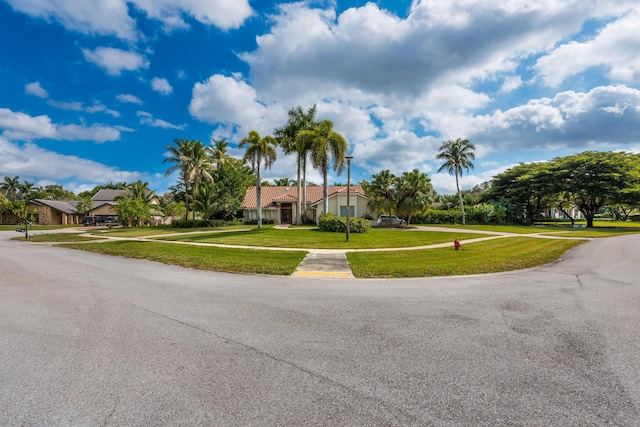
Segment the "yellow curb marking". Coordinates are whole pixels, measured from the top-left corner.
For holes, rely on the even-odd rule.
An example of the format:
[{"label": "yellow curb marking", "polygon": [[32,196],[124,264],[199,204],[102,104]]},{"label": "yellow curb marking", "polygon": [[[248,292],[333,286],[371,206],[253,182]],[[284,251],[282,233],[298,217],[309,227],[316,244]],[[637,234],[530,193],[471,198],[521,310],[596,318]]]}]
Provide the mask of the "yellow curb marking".
[{"label": "yellow curb marking", "polygon": [[324,272],[304,271],[296,272],[292,276],[315,277],[337,277],[350,278],[352,277],[351,273],[345,272]]}]

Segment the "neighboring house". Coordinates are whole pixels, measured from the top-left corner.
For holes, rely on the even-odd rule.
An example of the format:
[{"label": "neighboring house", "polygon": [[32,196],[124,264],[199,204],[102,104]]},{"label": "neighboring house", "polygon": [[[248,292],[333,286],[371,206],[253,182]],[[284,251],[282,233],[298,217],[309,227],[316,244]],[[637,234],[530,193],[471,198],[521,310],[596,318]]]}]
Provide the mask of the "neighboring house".
[{"label": "neighboring house", "polygon": [[82,222],[80,215],[77,210],[78,201],[61,201],[41,199],[36,199],[29,202],[27,206],[29,212],[34,212],[35,216],[35,223],[43,225],[57,225],[78,224]]},{"label": "neighboring house", "polygon": [[[568,218],[563,212],[558,209],[554,208],[549,208],[542,211],[541,214],[544,218],[549,219],[566,219]],[[582,218],[582,214],[576,205],[566,210],[569,214],[574,220]]]},{"label": "neighboring house", "polygon": [[114,190],[110,189],[101,189],[92,197],[93,207],[86,215],[89,216],[108,217],[118,216],[114,208],[117,204],[116,198],[117,198],[126,194],[128,190],[122,189],[118,189]]},{"label": "neighboring house", "polygon": [[[261,187],[262,219],[275,219],[278,224],[288,224],[295,223],[297,204],[297,186],[266,186]],[[306,186],[307,198],[307,205],[302,207],[302,214],[317,223],[323,211],[323,186]],[[328,190],[328,210],[336,216],[346,216],[347,208],[347,186],[330,186]],[[361,186],[351,186],[350,193],[350,217],[363,217],[370,214],[367,204],[368,200]],[[257,220],[257,196],[256,187],[251,187],[247,190],[242,207],[245,220]]]}]

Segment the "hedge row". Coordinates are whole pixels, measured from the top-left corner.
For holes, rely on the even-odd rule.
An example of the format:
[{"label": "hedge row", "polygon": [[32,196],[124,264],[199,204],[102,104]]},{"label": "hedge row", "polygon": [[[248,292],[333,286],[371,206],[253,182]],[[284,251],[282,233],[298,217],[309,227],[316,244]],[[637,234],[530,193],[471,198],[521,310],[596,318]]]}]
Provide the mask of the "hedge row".
[{"label": "hedge row", "polygon": [[222,220],[218,219],[213,219],[211,220],[174,220],[171,222],[171,226],[177,228],[188,228],[221,227],[237,225],[243,225],[244,221],[240,219],[235,219],[231,221]]},{"label": "hedge row", "polygon": [[[321,216],[319,222],[319,231],[335,232],[339,232],[343,233],[346,232],[346,217],[337,217],[330,213],[329,214]],[[363,218],[355,217],[350,219],[350,233],[368,233],[371,229],[370,221]]]}]

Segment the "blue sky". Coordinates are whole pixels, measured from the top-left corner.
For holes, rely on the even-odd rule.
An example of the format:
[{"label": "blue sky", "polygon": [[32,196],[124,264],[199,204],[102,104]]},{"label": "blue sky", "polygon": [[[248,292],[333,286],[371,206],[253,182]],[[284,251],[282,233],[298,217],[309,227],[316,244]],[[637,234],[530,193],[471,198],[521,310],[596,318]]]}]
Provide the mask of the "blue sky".
[{"label": "blue sky", "polygon": [[[0,172],[0,176],[19,176],[38,185],[59,184],[76,193],[110,181],[148,181],[151,188],[163,193],[177,178],[164,176],[166,146],[176,138],[198,139],[207,144],[212,137],[228,139],[233,155],[242,156],[236,145],[253,128],[265,136],[286,122],[287,110],[294,105],[318,106],[318,118],[333,120],[335,129],[347,138],[353,156],[352,181],[360,181],[386,168],[397,174],[417,168],[429,174],[438,193],[454,193],[456,181],[446,173],[438,174],[437,149],[444,139],[469,138],[476,146],[475,168],[460,181],[467,189],[518,163],[545,160],[587,150],[640,150],[640,3],[636,0],[416,0],[275,2],[264,0],[0,0]],[[295,177],[295,157],[280,155],[265,178]],[[322,182],[318,172],[310,172],[310,181]],[[345,176],[331,176],[329,181],[347,181]]]}]

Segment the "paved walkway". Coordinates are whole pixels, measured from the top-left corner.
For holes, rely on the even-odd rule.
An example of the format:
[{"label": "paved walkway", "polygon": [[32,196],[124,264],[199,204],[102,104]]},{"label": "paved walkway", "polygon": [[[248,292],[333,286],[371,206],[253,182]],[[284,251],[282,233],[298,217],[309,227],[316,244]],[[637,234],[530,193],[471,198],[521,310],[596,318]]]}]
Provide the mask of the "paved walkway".
[{"label": "paved walkway", "polygon": [[[263,247],[243,245],[234,245],[194,242],[172,241],[161,241],[165,243],[188,245],[268,250],[289,251],[304,251],[309,252],[291,276],[298,277],[312,277],[350,279],[354,277],[346,256],[347,252],[363,252],[398,251],[445,248],[453,246],[453,239],[449,242],[411,247],[356,249],[323,249]],[[481,230],[423,226],[416,226],[410,229],[399,230],[405,232],[424,231],[447,232],[460,235],[469,234],[486,234],[487,237],[468,239],[458,239],[462,245],[496,239],[514,237],[523,237],[551,239],[570,239],[591,240],[583,237],[555,236],[550,232],[524,234]],[[220,233],[226,232],[226,230],[214,231],[209,230],[180,233],[175,233],[133,237],[120,237],[104,235],[86,234],[92,237],[99,237],[105,240],[122,240],[153,241],[158,238],[193,234]],[[77,229],[65,229],[57,232],[77,232]],[[283,229],[288,229],[288,225],[279,225],[274,228]],[[50,233],[51,230],[42,232],[42,234]],[[233,231],[249,231],[249,229]]]}]

